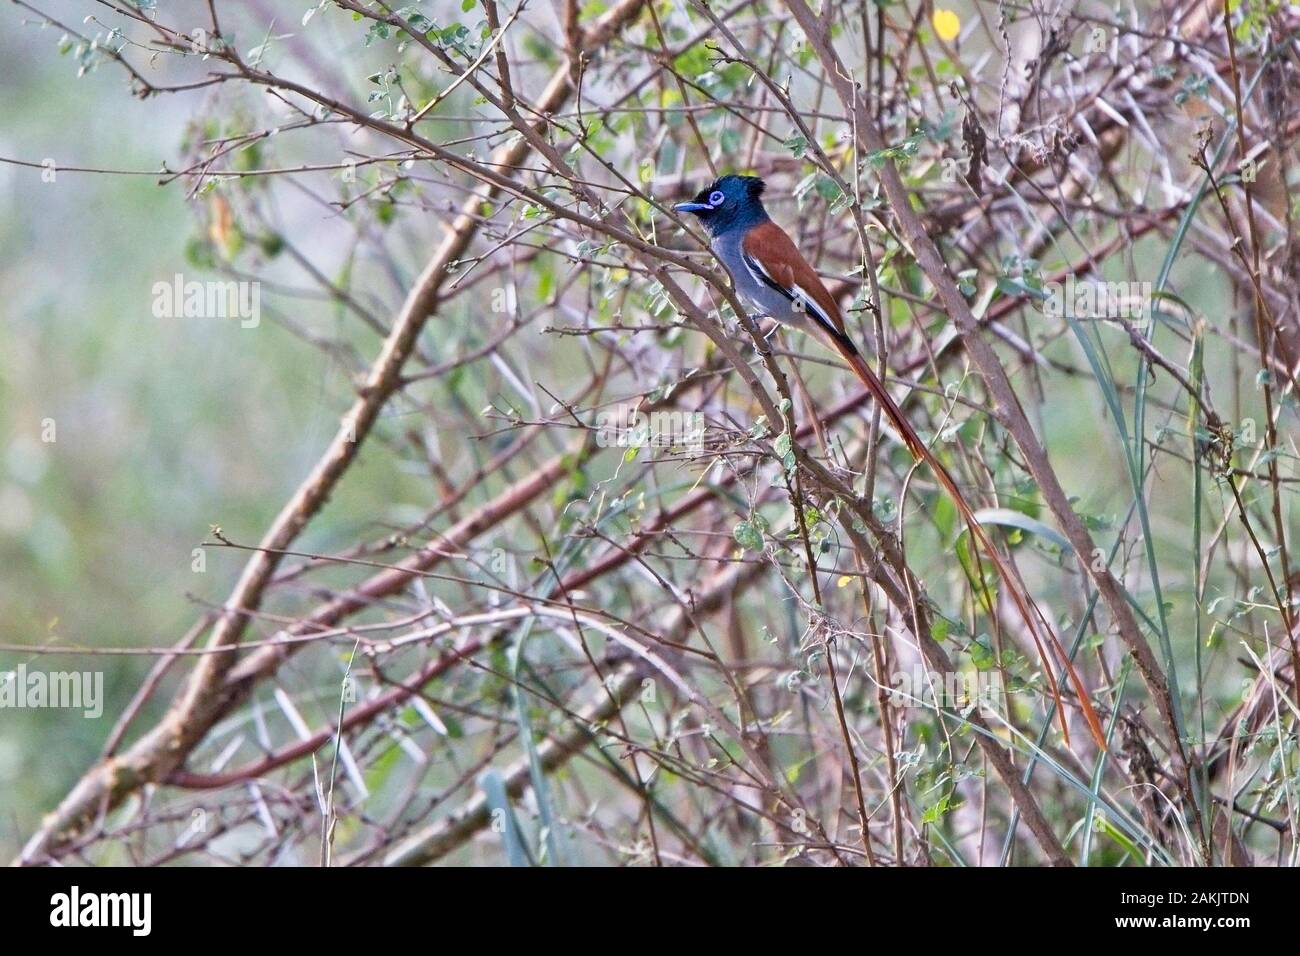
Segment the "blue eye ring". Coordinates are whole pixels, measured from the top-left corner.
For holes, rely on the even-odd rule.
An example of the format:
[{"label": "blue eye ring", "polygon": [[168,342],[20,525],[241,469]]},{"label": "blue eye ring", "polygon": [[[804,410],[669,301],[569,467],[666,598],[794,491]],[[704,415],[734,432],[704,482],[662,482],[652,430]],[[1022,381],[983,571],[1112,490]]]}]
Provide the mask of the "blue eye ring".
[{"label": "blue eye ring", "polygon": [[708,196],[708,205],[715,208],[720,206],[724,203],[726,198],[724,193],[719,190],[715,190]]}]

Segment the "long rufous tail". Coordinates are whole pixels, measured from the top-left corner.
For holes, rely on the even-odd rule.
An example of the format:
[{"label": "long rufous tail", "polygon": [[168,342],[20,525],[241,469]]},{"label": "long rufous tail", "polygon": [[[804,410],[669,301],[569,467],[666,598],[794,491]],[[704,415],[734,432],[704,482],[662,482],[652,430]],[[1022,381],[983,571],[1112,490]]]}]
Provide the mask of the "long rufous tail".
[{"label": "long rufous tail", "polygon": [[889,394],[879,378],[847,336],[828,333],[827,338],[874,397],[915,458],[926,464],[956,505],[979,548],[984,551],[1006,585],[1019,613],[1029,630],[1048,677],[1065,741],[1069,745],[1069,734],[1063,706],[1051,660],[1041,638],[1045,633],[1074,690],[1092,736],[1104,752],[1107,748],[1101,724],[1082,681],[1054,631],[1037,606],[1014,566],[1004,561],[947,469],[922,441]]}]

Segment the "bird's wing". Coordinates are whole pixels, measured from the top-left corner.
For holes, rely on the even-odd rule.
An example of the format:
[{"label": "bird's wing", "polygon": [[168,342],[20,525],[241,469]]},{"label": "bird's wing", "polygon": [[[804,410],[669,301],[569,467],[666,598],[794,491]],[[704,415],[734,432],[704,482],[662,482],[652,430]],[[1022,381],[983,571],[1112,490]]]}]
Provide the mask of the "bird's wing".
[{"label": "bird's wing", "polygon": [[753,278],[787,298],[833,336],[844,336],[844,324],[838,305],[816,273],[800,253],[788,234],[774,222],[767,221],[749,230],[741,244],[742,257]]}]

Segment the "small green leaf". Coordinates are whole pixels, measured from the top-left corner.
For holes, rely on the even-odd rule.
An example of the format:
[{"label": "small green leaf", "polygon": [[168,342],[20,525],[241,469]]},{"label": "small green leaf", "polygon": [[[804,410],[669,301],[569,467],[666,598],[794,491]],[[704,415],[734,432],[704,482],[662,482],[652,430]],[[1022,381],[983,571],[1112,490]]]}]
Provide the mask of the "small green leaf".
[{"label": "small green leaf", "polygon": [[759,531],[749,521],[742,521],[736,525],[733,531],[733,535],[738,544],[747,550],[756,551],[761,551],[763,547],[763,540]]},{"label": "small green leaf", "polygon": [[969,650],[972,662],[979,671],[988,671],[996,665],[996,657],[992,649],[990,640],[987,634],[981,634],[970,643]]}]

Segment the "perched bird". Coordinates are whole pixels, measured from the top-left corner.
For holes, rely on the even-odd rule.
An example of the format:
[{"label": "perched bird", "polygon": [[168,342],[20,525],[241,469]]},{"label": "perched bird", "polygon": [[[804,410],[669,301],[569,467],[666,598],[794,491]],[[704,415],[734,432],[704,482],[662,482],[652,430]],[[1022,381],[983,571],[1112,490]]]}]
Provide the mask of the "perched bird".
[{"label": "perched bird", "polygon": [[[1076,692],[1081,710],[1099,747],[1105,750],[1105,738],[1084,686],[1063,647],[1016,572],[999,554],[946,467],[925,445],[848,335],[838,304],[786,232],[768,216],[761,199],[766,183],[759,177],[724,174],[690,201],[676,204],[674,210],[694,215],[709,233],[713,251],[729,273],[739,295],[758,310],[784,324],[809,332],[837,351],[876,400],[914,457],[925,463],[956,504],[973,537],[998,571],[1031,634],[1049,677],[1054,669],[1041,637],[1045,635]],[[1055,679],[1051,684],[1066,741],[1069,737]]]}]

